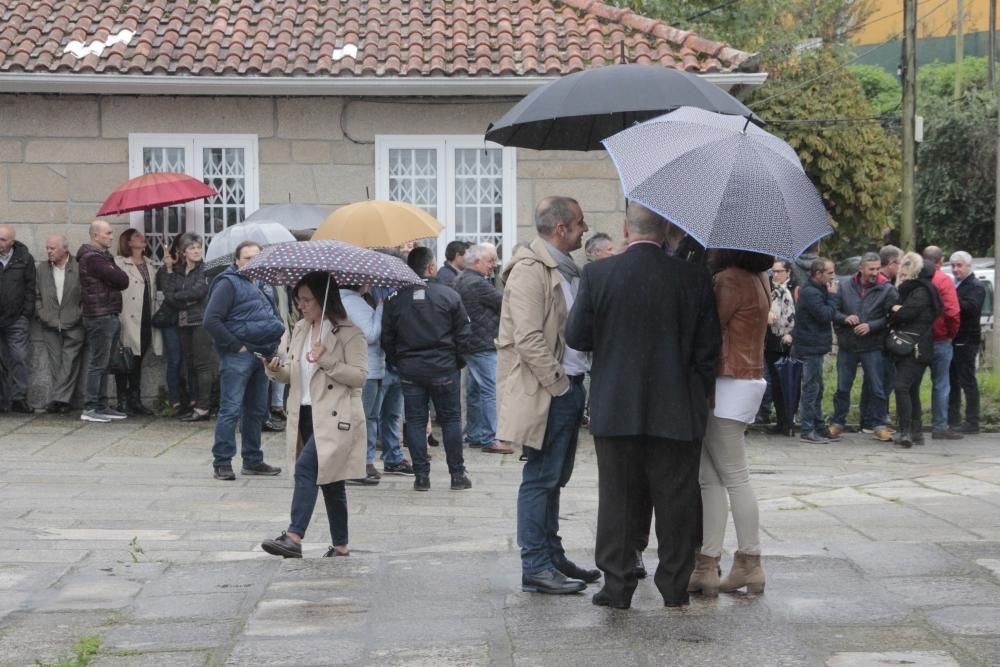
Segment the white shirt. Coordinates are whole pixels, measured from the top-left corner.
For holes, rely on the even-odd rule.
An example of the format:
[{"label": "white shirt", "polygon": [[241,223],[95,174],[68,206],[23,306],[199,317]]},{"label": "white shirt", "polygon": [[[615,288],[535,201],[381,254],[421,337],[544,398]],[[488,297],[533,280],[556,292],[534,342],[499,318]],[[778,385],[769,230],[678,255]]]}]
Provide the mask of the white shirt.
[{"label": "white shirt", "polygon": [[740,379],[728,376],[717,377],[715,391],[715,402],[714,415],[719,418],[735,420],[747,424],[753,422],[758,410],[767,385],[765,379]]},{"label": "white shirt", "polygon": [[65,279],[65,263],[62,268],[52,263],[52,269],[55,286],[56,289],[57,303],[61,305],[63,295]]},{"label": "white shirt", "polygon": [[[310,388],[311,380],[317,368],[316,362],[309,362],[309,355],[311,351],[314,332],[314,326],[311,325],[307,333],[300,356],[301,381],[301,396],[300,405],[307,406],[311,406],[311,392]],[[322,324],[320,340],[330,331],[332,326],[328,320],[324,320]]]},{"label": "white shirt", "polygon": [[[566,345],[564,355],[562,366],[567,376],[576,376],[584,374],[589,371],[590,367],[589,356],[585,353],[574,349]],[[575,296],[569,283],[560,273],[560,282],[566,302],[567,314],[572,308],[575,300]]]}]

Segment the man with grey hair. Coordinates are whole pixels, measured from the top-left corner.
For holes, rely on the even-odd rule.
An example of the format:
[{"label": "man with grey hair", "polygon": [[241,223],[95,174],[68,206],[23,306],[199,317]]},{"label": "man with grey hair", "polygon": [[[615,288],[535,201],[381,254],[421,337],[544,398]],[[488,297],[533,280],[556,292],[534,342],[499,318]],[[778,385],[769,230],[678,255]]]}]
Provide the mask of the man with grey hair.
[{"label": "man with grey hair", "polygon": [[850,396],[858,365],[861,365],[870,390],[870,403],[861,407],[861,428],[872,431],[881,441],[892,441],[891,433],[883,420],[887,412],[887,388],[883,385],[884,337],[891,307],[898,301],[895,289],[880,273],[881,255],[867,251],[862,257],[858,273],[840,280],[840,297],[834,317],[834,324],[838,341],[837,368],[838,384],[834,399],[834,410],[829,427],[830,433],[835,437],[844,432],[847,414],[850,408]]},{"label": "man with grey hair", "polygon": [[496,441],[497,420],[496,391],[496,350],[495,339],[498,333],[502,295],[492,282],[497,263],[497,253],[494,244],[484,243],[467,247],[464,258],[464,268],[451,285],[459,294],[471,322],[471,338],[469,350],[465,357],[467,365],[466,394],[467,411],[465,436],[471,448],[477,448],[486,453],[509,454],[513,452],[511,447]]},{"label": "man with grey hair", "polygon": [[107,423],[113,420],[125,419],[127,415],[108,406],[105,388],[112,348],[118,343],[120,331],[119,315],[122,309],[122,291],[128,287],[130,278],[115,262],[109,250],[114,243],[114,230],[108,222],[99,219],[92,222],[89,230],[90,242],[81,246],[76,255],[79,269],[83,323],[88,347],[88,360],[84,391],[84,407],[80,420],[99,423]]},{"label": "man with grey hair", "polygon": [[951,386],[950,381],[950,368],[953,355],[953,339],[957,336],[960,326],[960,308],[953,279],[941,271],[943,260],[943,250],[936,246],[927,246],[923,252],[924,259],[933,263],[936,269],[931,279],[940,296],[944,309],[941,315],[935,320],[933,328],[933,359],[931,365],[932,395],[933,439],[957,440],[964,436],[949,427],[948,414]]},{"label": "man with grey hair", "polygon": [[16,233],[12,225],[0,224],[0,412],[12,411],[29,415],[34,411],[27,402],[28,380],[28,360],[30,356],[30,321],[34,313],[36,273],[35,263],[26,245],[16,239]]},{"label": "man with grey hair", "polygon": [[48,360],[51,383],[50,400],[45,410],[50,413],[59,414],[69,412],[79,376],[82,352],[85,336],[81,320],[81,295],[78,262],[70,255],[67,237],[62,234],[52,234],[46,241],[47,260],[37,264],[36,313],[41,325],[42,337]]},{"label": "man with grey hair", "polygon": [[702,443],[714,389],[721,334],[711,279],[706,269],[662,252],[668,221],[638,203],[629,202],[624,231],[630,247],[622,254],[585,266],[579,292],[568,319],[566,343],[593,354],[591,431],[595,439],[599,476],[599,499],[595,557],[606,578],[604,588],[592,597],[593,604],[628,609],[638,582],[635,549],[640,531],[649,527],[644,501],[653,503],[659,560],[654,580],[666,606],[680,606],[689,602],[688,586],[701,536],[699,469]]},{"label": "man with grey hair", "polygon": [[587,241],[585,245],[585,251],[586,259],[587,263],[597,260],[612,256],[615,249],[613,240],[607,233],[599,232],[591,236]]},{"label": "man with grey hair", "polygon": [[[985,287],[974,274],[971,255],[963,250],[951,254],[950,261],[960,308],[960,329],[953,341],[953,356],[950,368],[949,422],[951,430],[958,430],[968,434],[978,433],[980,428],[980,398],[976,372],[976,357],[981,345],[980,319],[986,294]],[[965,419],[963,423],[961,412],[962,392],[966,399]]]},{"label": "man with grey hair", "polygon": [[[883,349],[882,376],[882,386],[886,394],[885,413],[877,416],[872,413],[873,406],[871,384],[869,377],[865,375],[863,381],[860,402],[863,424],[883,424],[891,432],[891,419],[888,413],[888,397],[892,392],[895,381],[895,358],[891,352]],[[903,253],[901,249],[893,245],[884,245],[878,252],[881,267],[879,281],[889,283],[895,286],[896,276]],[[862,427],[862,432],[869,433],[874,433],[874,429]]]},{"label": "man with grey hair", "polygon": [[570,480],[585,400],[584,377],[590,366],[586,355],[565,344],[565,320],[576,296],[581,273],[570,253],[581,248],[583,234],[588,230],[580,204],[570,197],[552,196],[542,199],[535,208],[536,239],[516,253],[507,267],[498,336],[498,439],[523,446],[526,458],[517,500],[517,540],[521,550],[523,591],[550,594],[578,593],[601,576],[599,571],[582,569],[567,559],[559,535],[559,492]]}]

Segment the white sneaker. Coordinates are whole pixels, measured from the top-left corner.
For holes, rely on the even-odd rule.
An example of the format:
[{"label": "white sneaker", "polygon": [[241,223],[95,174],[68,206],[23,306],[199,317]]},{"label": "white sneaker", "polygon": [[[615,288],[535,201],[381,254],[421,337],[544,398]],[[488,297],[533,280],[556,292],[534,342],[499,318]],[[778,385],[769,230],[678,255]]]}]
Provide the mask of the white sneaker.
[{"label": "white sneaker", "polygon": [[861,428],[861,432],[865,434],[874,434],[875,432],[875,428],[865,427]]},{"label": "white sneaker", "polygon": [[112,421],[111,418],[94,410],[86,410],[81,413],[80,420],[85,421],[99,423],[108,423]]},{"label": "white sneaker", "polygon": [[112,408],[109,407],[98,410],[97,413],[106,418],[110,420],[117,420],[126,419],[128,415]]}]

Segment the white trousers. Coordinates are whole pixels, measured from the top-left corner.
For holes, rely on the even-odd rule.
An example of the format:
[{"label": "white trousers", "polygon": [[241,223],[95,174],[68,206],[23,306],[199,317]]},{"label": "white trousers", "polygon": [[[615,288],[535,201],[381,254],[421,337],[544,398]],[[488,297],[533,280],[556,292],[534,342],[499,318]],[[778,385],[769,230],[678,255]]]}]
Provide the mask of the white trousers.
[{"label": "white trousers", "polygon": [[730,504],[737,536],[739,550],[751,555],[760,555],[758,501],[750,482],[744,434],[746,424],[740,421],[710,415],[702,449],[699,478],[703,505],[703,541],[701,553],[712,557],[721,556]]}]

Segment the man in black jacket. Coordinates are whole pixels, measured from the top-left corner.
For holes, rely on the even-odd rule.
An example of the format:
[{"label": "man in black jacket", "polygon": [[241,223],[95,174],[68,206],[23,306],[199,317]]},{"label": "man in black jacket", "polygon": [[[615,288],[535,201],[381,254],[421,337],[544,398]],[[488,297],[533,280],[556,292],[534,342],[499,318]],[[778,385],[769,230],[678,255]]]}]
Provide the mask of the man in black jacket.
[{"label": "man in black jacket", "polygon": [[29,415],[35,411],[27,404],[28,376],[28,359],[30,355],[30,321],[34,313],[35,303],[36,273],[34,261],[26,246],[16,240],[16,233],[12,225],[0,225],[0,412],[11,410]]},{"label": "man in black jacket", "polygon": [[458,276],[466,267],[465,254],[470,244],[462,241],[455,240],[448,243],[445,250],[445,258],[446,260],[436,274],[436,281],[442,284],[452,287],[454,281]]},{"label": "man in black jacket", "polygon": [[873,252],[863,254],[857,274],[841,280],[839,290],[840,297],[834,319],[838,342],[837,367],[838,386],[834,398],[834,410],[829,427],[830,434],[837,436],[844,432],[847,414],[850,407],[850,396],[858,365],[862,367],[869,391],[869,402],[861,406],[861,429],[876,435],[880,440],[891,441],[892,437],[884,418],[887,412],[888,389],[883,386],[883,342],[891,306],[897,302],[895,287],[880,273],[881,263],[879,255]]},{"label": "man in black jacket", "polygon": [[465,268],[453,282],[453,287],[459,294],[471,322],[471,338],[469,354],[465,358],[468,368],[466,395],[467,414],[466,437],[472,447],[488,453],[508,454],[513,452],[512,448],[496,441],[497,417],[496,392],[496,377],[497,355],[495,341],[498,331],[503,294],[493,284],[492,279],[497,263],[497,254],[495,246],[485,243],[470,246],[465,253]]},{"label": "man in black jacket", "polygon": [[[976,372],[976,358],[981,345],[981,331],[980,320],[986,292],[985,288],[972,271],[972,257],[967,252],[959,251],[951,254],[950,261],[955,282],[960,309],[960,329],[953,342],[953,356],[950,368],[949,423],[951,429],[973,434],[979,432],[980,408],[980,398]],[[961,395],[964,390],[966,401],[966,414],[964,424],[961,418]]]},{"label": "man in black jacket", "polygon": [[803,363],[802,391],[800,409],[801,432],[800,440],[816,444],[823,444],[840,438],[829,432],[822,415],[823,383],[823,359],[832,350],[832,335],[831,324],[835,321],[838,311],[837,281],[833,262],[823,258],[815,258],[810,266],[809,279],[800,287],[796,307],[793,352]]},{"label": "man in black jacket", "polygon": [[433,253],[429,248],[418,246],[409,253],[406,263],[425,281],[424,285],[401,288],[384,303],[381,342],[387,361],[398,369],[402,384],[405,420],[404,433],[412,458],[415,475],[414,487],[415,491],[428,491],[430,466],[427,456],[427,428],[429,400],[433,402],[442,429],[443,441],[453,490],[471,489],[471,483],[466,475],[462,446],[460,391],[460,369],[464,364],[462,357],[469,353],[471,333],[469,318],[456,291],[432,279],[437,275]]},{"label": "man in black jacket", "polygon": [[710,276],[705,269],[666,255],[661,248],[667,232],[667,220],[633,202],[628,207],[625,232],[630,244],[626,252],[586,266],[566,327],[566,344],[577,350],[592,352],[591,423],[598,458],[599,490],[596,560],[605,577],[605,587],[592,598],[594,604],[628,609],[637,581],[634,565],[638,526],[635,520],[643,490],[648,492],[655,508],[659,563],[654,579],[667,607],[688,603],[687,587],[700,537],[700,495],[698,476],[702,440],[714,387],[721,335]]}]

